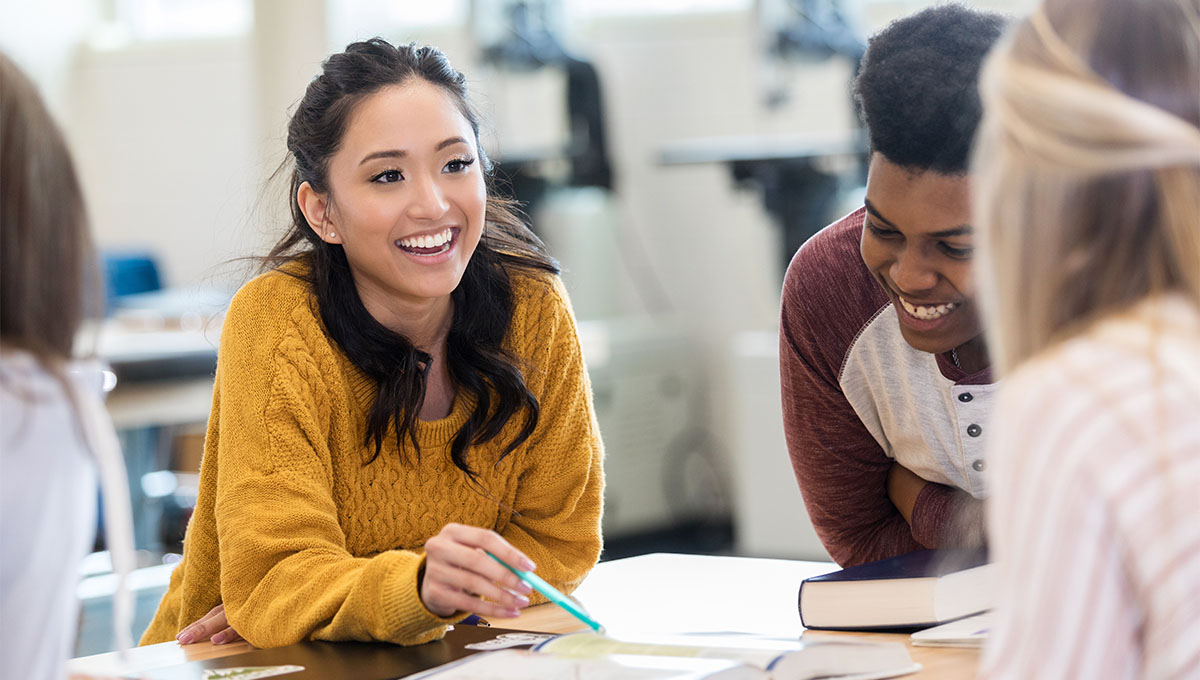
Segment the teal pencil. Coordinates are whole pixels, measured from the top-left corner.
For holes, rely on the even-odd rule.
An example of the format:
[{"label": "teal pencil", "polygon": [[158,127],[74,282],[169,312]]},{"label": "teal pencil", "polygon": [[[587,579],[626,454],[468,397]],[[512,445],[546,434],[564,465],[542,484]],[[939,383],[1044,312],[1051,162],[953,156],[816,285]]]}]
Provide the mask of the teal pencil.
[{"label": "teal pencil", "polygon": [[493,559],[527,583],[535,590],[545,596],[552,602],[560,606],[596,632],[603,633],[605,628],[589,616],[570,598],[530,571],[519,570],[508,564],[490,552],[484,551]]}]

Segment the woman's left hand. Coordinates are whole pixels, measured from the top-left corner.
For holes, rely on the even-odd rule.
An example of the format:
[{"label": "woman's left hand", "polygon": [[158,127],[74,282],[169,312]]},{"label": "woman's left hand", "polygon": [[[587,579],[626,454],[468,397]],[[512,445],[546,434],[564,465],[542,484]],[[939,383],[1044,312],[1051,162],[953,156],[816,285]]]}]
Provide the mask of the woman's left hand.
[{"label": "woman's left hand", "polygon": [[226,618],[223,604],[219,604],[211,610],[204,616],[183,629],[176,638],[180,644],[190,644],[208,639],[215,645],[223,644],[243,639],[241,635],[229,625]]}]

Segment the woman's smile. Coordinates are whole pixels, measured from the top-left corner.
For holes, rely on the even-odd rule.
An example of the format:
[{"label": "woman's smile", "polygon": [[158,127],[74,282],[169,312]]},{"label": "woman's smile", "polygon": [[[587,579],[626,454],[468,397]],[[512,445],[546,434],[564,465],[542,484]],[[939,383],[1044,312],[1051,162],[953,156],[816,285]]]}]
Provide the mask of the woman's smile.
[{"label": "woman's smile", "polygon": [[422,264],[431,264],[446,260],[446,258],[437,259],[438,256],[450,253],[456,247],[460,230],[456,227],[447,227],[431,233],[427,232],[405,237],[394,241],[394,245],[403,252]]}]

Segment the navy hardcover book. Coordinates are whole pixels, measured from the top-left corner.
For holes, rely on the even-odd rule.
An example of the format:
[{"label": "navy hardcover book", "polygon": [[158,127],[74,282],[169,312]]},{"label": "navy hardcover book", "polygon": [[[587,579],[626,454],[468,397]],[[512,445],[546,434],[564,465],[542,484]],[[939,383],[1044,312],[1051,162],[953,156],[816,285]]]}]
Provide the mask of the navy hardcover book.
[{"label": "navy hardcover book", "polygon": [[801,584],[798,601],[802,623],[806,628],[841,630],[873,630],[922,627],[936,625],[991,608],[990,568],[986,549],[976,549],[922,550],[806,579]]}]

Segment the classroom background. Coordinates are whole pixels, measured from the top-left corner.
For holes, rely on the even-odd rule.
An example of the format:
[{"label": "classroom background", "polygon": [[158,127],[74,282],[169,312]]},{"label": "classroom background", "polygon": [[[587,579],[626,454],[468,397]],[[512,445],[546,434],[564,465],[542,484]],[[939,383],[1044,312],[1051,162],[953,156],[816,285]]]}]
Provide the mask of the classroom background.
[{"label": "classroom background", "polygon": [[[867,37],[894,19],[932,3],[921,0],[244,0],[5,0],[0,46],[34,78],[63,127],[81,173],[109,292],[106,322],[85,337],[114,367],[109,409],[120,430],[130,476],[140,570],[134,576],[140,634],[164,591],[194,499],[222,310],[255,265],[241,258],[265,253],[286,225],[286,185],[271,178],[283,157],[286,120],[324,57],[368,36],[438,45],[465,74],[488,124],[485,143],[507,190],[526,205],[534,227],[560,261],[577,316],[606,449],[605,560],[650,552],[683,552],[827,560],[807,520],[785,449],[778,392],[777,349],[779,291],[786,262],[805,237],[862,203],[866,150],[848,88]],[[77,655],[108,650],[112,578],[101,544],[81,570],[82,626]],[[982,0],[965,4],[1017,14],[1033,3],[1028,0]]]}]

